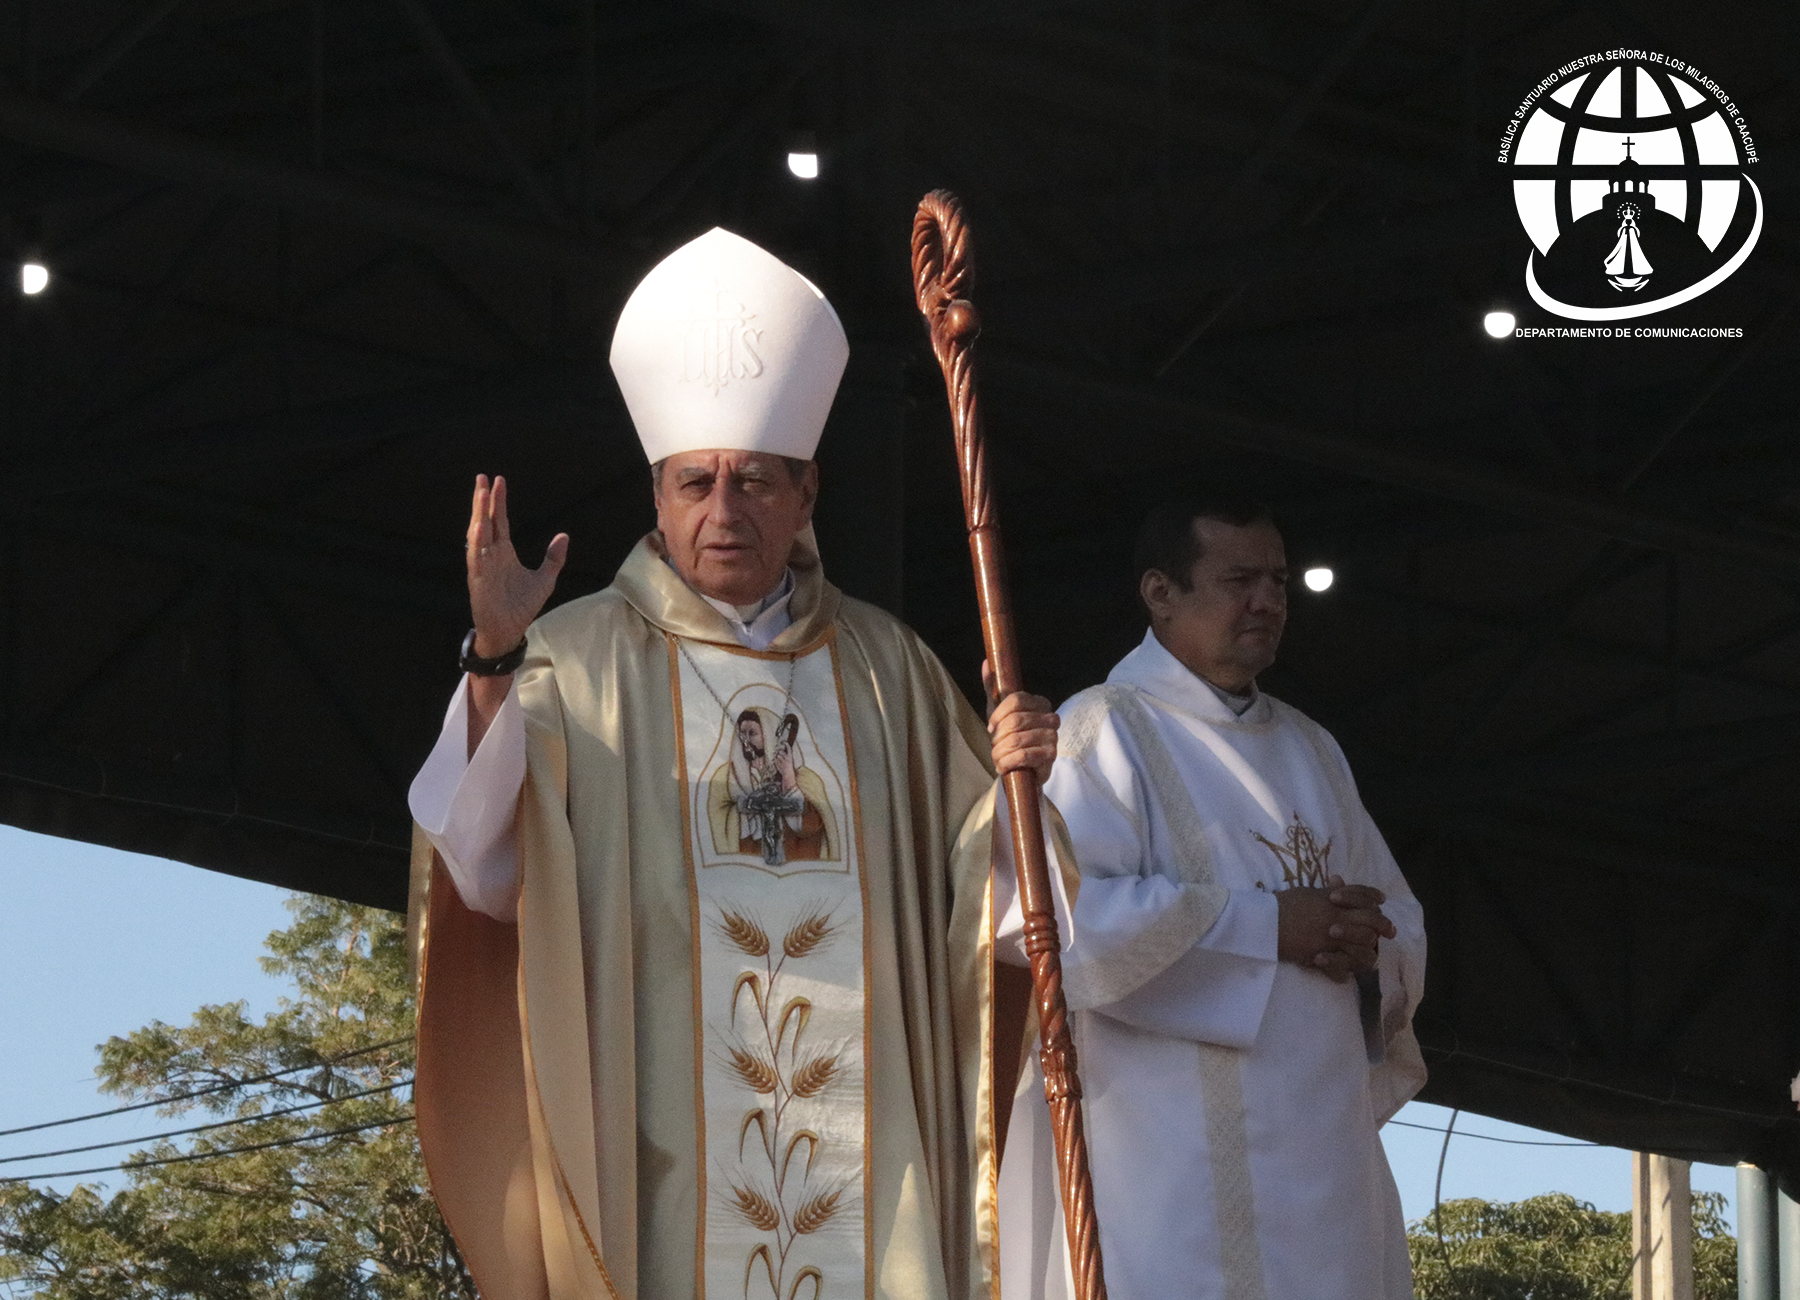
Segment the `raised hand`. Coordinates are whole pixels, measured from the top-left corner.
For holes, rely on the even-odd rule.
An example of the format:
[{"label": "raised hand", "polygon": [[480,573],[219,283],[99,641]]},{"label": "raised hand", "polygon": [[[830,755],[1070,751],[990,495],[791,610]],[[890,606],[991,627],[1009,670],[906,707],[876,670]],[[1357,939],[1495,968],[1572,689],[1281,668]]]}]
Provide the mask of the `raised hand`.
[{"label": "raised hand", "polygon": [[561,532],[550,541],[542,565],[530,570],[521,563],[511,542],[505,478],[477,475],[467,538],[466,564],[477,655],[487,658],[500,657],[516,647],[551,595],[567,555],[570,538]]}]

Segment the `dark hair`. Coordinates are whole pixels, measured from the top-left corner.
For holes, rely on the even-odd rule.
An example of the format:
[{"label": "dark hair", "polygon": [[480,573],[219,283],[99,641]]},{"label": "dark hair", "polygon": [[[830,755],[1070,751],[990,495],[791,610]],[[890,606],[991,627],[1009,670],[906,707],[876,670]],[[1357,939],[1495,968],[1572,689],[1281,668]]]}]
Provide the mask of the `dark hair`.
[{"label": "dark hair", "polygon": [[[801,483],[808,467],[813,461],[782,455],[778,457],[788,470],[792,482],[796,485]],[[653,489],[660,491],[662,468],[666,462],[666,458],[653,463],[650,467]]]},{"label": "dark hair", "polygon": [[1159,570],[1183,591],[1188,590],[1193,565],[1202,557],[1202,547],[1193,525],[1197,520],[1208,519],[1239,527],[1265,522],[1274,524],[1273,513],[1265,503],[1247,495],[1219,492],[1184,496],[1159,503],[1148,514],[1139,528],[1133,552],[1133,571],[1140,582],[1146,571]]}]

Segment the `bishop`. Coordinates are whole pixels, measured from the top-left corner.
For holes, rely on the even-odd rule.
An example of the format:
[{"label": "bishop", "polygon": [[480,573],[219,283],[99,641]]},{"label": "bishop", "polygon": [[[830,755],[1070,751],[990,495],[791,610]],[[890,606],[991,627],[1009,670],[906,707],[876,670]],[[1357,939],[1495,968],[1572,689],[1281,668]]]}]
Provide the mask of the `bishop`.
[{"label": "bishop", "polygon": [[750,242],[718,228],[673,252],[638,285],[619,319],[610,359],[650,465],[657,526],[631,550],[610,586],[540,615],[570,544],[559,534],[538,570],[522,566],[510,541],[505,480],[477,478],[467,542],[473,627],[440,741],[413,784],[418,905],[424,916],[417,1097],[420,1136],[433,1191],[486,1300],[725,1296],[770,1300],[958,1300],[990,1294],[995,1252],[990,853],[995,766],[1049,768],[1056,722],[1045,701],[1015,695],[983,726],[931,652],[899,621],[827,581],[809,523],[819,479],[813,457],[848,351],[833,308],[808,280]]}]

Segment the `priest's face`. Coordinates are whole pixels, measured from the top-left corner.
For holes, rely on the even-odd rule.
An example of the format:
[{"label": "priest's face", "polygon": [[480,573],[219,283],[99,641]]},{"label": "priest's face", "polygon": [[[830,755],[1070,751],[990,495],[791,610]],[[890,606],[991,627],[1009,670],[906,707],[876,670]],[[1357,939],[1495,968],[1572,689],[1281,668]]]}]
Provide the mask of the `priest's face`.
[{"label": "priest's face", "polygon": [[1273,523],[1261,522],[1240,526],[1201,517],[1192,523],[1202,552],[1192,566],[1186,590],[1155,569],[1142,576],[1141,589],[1158,640],[1188,669],[1215,685],[1234,692],[1245,692],[1258,674],[1274,662],[1285,625],[1288,570],[1282,538]]},{"label": "priest's face", "polygon": [[811,521],[817,490],[817,466],[809,462],[798,479],[779,455],[735,450],[704,450],[674,454],[663,461],[655,492],[658,524],[674,567],[689,584],[708,597],[735,605],[749,605],[765,597],[780,581],[797,533]]}]

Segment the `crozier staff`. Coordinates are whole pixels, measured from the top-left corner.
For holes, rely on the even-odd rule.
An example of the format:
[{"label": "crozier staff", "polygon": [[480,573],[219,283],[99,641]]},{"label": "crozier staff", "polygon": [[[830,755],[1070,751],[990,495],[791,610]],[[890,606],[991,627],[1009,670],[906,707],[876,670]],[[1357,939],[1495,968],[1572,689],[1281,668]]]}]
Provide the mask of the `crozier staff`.
[{"label": "crozier staff", "polygon": [[[1286,622],[1287,565],[1281,535],[1262,506],[1222,493],[1153,510],[1140,532],[1135,565],[1151,629],[1102,683],[1064,704],[1060,751],[1044,791],[1064,817],[1081,875],[1064,962],[1065,987],[1081,1049],[1095,1199],[1111,1300],[1411,1300],[1412,1285],[1402,1210],[1377,1130],[1425,1081],[1425,1068],[1410,1025],[1425,981],[1423,913],[1360,799],[1344,757],[1330,734],[1301,712],[1257,689],[1257,675],[1273,664]],[[1003,1300],[1047,1300],[1068,1294],[1049,1125],[1039,1083],[1027,1076],[1015,1098],[1001,1183]],[[1020,915],[1007,870],[996,870],[997,947],[1022,963]]]},{"label": "crozier staff", "polygon": [[1042,699],[1012,696],[984,728],[923,643],[899,622],[826,582],[809,526],[819,478],[811,459],[848,353],[835,312],[810,283],[757,246],[717,229],[672,253],[640,283],[619,320],[610,360],[651,464],[658,528],[635,546],[610,586],[539,617],[570,544],[559,534],[537,571],[520,564],[509,537],[505,480],[478,478],[467,545],[474,628],[441,739],[414,783],[410,802],[422,832],[414,879],[429,881],[419,1020],[418,1117],[434,1193],[486,1300],[547,1296],[954,1300],[989,1295],[995,1241],[991,1107],[989,892],[994,767],[1049,769],[1057,722]]}]

